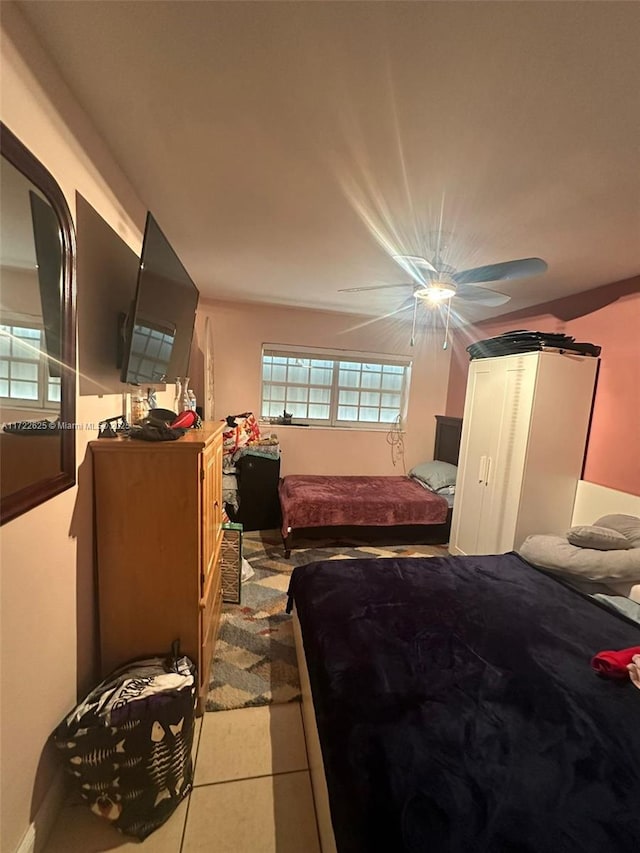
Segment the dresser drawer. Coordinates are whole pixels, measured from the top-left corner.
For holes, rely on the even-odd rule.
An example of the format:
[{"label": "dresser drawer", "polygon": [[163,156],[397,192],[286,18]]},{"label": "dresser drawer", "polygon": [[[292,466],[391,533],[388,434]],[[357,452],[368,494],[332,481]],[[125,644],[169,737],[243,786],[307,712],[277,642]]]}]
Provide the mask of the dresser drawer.
[{"label": "dresser drawer", "polygon": [[201,611],[201,638],[199,684],[199,691],[201,702],[200,712],[204,712],[204,705],[208,688],[212,658],[218,634],[222,607],[222,595],[221,574],[218,567],[213,574],[213,581],[210,585],[210,589],[205,606]]}]

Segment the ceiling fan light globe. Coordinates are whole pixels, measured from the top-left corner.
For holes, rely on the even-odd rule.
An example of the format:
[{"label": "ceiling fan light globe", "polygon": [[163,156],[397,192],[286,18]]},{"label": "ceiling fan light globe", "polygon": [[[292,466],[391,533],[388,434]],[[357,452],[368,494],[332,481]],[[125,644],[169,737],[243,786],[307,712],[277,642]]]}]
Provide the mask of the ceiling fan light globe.
[{"label": "ceiling fan light globe", "polygon": [[432,304],[442,303],[456,295],[456,285],[450,282],[444,281],[442,282],[430,282],[428,286],[420,289],[415,293],[415,297]]}]

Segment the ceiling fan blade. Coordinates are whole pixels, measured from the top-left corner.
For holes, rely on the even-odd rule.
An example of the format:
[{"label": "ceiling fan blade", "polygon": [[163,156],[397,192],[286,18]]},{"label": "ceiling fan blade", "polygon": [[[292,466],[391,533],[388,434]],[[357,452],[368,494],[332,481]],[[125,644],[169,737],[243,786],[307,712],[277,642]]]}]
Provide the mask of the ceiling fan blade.
[{"label": "ceiling fan blade", "polygon": [[391,284],[376,286],[359,287],[343,289],[339,289],[338,292],[357,292],[377,290],[404,287],[415,287],[415,284],[412,282],[407,282],[403,283]]},{"label": "ceiling fan blade", "polygon": [[459,285],[456,291],[455,298],[476,304],[494,307],[502,305],[511,300],[511,297],[507,295],[481,287]]},{"label": "ceiling fan blade", "polygon": [[542,274],[547,268],[547,263],[538,257],[515,260],[459,271],[452,276],[457,284],[467,284],[505,280],[510,280]]},{"label": "ceiling fan blade", "polygon": [[436,268],[422,256],[404,255],[393,255],[392,258],[406,271],[413,276],[416,272],[420,274],[426,270],[430,272],[437,272]]}]

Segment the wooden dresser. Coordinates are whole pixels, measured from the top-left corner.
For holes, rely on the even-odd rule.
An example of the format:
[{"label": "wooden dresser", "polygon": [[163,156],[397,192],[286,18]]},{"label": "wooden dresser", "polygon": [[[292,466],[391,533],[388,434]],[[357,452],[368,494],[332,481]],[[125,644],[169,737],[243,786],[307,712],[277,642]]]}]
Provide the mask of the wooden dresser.
[{"label": "wooden dresser", "polygon": [[89,444],[93,455],[99,603],[101,666],[103,676],[133,658],[168,653],[175,638],[180,640],[181,652],[191,658],[198,668],[199,712],[203,712],[208,688],[210,667],[219,626],[222,598],[220,559],[222,532],[222,422],[205,423],[203,429],[190,431],[174,442],[148,442],[123,438],[94,440]]}]

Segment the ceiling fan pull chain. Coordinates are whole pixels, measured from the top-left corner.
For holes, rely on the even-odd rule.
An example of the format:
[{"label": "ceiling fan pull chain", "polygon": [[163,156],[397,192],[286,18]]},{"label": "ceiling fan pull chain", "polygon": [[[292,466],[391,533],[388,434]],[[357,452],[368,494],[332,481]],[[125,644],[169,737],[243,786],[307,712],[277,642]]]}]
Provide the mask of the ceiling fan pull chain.
[{"label": "ceiling fan pull chain", "polygon": [[443,350],[447,350],[448,346],[449,325],[451,309],[451,299],[447,303],[447,312],[445,330],[445,335],[443,345]]},{"label": "ceiling fan pull chain", "polygon": [[413,347],[415,342],[416,314],[417,316],[417,300],[414,299],[414,307],[413,314],[412,329],[410,342],[410,346]]}]

